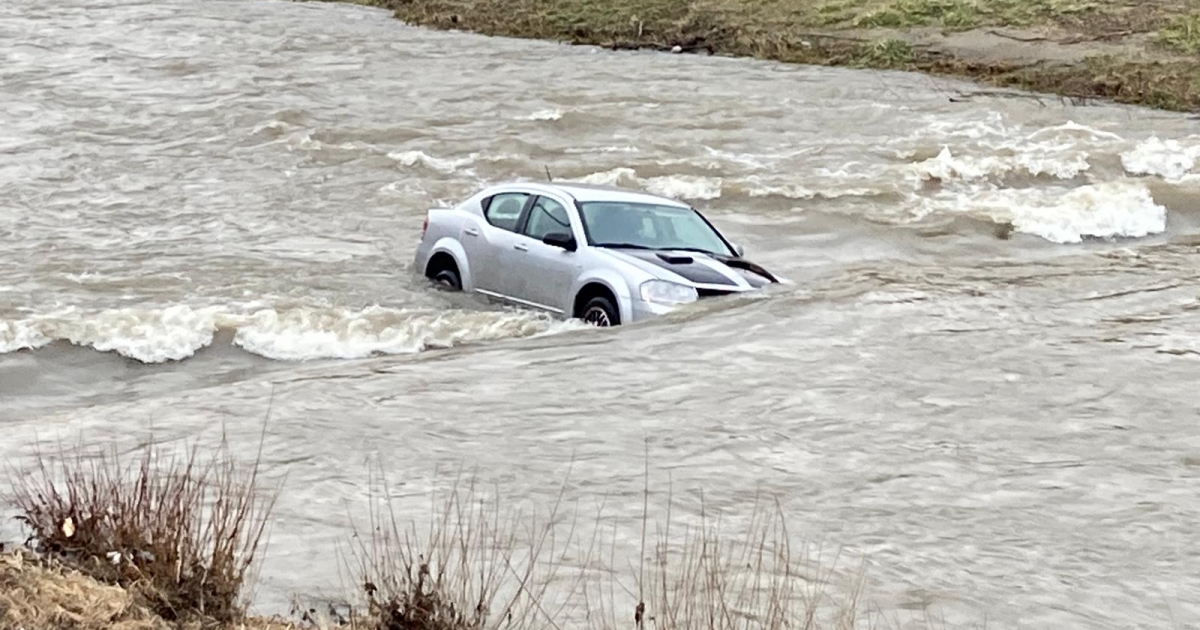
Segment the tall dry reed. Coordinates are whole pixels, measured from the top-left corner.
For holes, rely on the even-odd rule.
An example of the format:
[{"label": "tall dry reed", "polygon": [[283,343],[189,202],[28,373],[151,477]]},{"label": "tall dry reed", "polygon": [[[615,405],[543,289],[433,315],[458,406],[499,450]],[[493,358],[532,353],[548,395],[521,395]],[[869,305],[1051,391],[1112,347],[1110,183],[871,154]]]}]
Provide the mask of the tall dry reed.
[{"label": "tall dry reed", "polygon": [[[368,530],[354,530],[350,568],[364,604],[350,625],[371,630],[554,630],[586,628],[593,630],[807,630],[860,628],[861,571],[846,576],[794,547],[781,506],[754,496],[744,504],[753,510],[748,523],[739,526],[740,536],[724,536],[720,517],[714,518],[701,500],[685,524],[675,523],[669,507],[663,524],[649,523],[649,487],[643,496],[641,542],[620,546],[617,522],[604,522],[602,501],[586,535],[577,509],[572,517],[565,508],[566,483],[544,517],[500,509],[500,501],[481,496],[477,483],[458,481],[426,527],[402,519],[389,499],[390,489],[383,483],[381,500],[372,501]],[[618,565],[618,558],[638,558],[635,564]]]}]

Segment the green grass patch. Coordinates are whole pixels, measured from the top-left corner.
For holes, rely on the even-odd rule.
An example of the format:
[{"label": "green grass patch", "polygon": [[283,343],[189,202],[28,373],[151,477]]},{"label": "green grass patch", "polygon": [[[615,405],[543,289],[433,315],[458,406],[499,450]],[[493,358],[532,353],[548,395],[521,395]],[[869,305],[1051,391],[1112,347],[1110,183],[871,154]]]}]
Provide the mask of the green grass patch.
[{"label": "green grass patch", "polygon": [[935,25],[953,29],[970,29],[980,24],[983,18],[977,3],[970,0],[900,0],[888,6],[884,6],[859,16],[854,22],[854,26],[872,28],[877,27],[896,28],[926,25]]},{"label": "green grass patch", "polygon": [[1200,14],[1192,14],[1185,16],[1177,17],[1159,31],[1158,38],[1162,44],[1173,50],[1192,55],[1200,55]]},{"label": "green grass patch", "polygon": [[908,67],[913,61],[913,50],[910,44],[901,40],[889,38],[885,38],[861,44],[854,65],[862,67],[889,69],[898,69]]},{"label": "green grass patch", "polygon": [[881,1],[847,0],[832,0],[816,7],[816,24],[861,28],[905,28],[925,26],[935,26],[950,30],[966,30],[984,25],[1003,26],[1024,26],[1045,23],[1094,11],[1102,8],[1097,3],[1083,0],[885,0]]}]

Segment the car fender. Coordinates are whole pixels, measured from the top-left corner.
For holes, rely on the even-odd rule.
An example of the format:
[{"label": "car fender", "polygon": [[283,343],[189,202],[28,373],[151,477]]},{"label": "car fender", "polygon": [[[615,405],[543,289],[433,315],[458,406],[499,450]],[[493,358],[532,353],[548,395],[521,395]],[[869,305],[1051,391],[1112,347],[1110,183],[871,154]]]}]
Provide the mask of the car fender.
[{"label": "car fender", "polygon": [[564,312],[569,318],[574,316],[573,309],[575,298],[584,287],[589,284],[599,284],[604,286],[616,296],[619,313],[622,322],[631,321],[633,316],[633,296],[630,291],[629,278],[610,268],[597,268],[587,270],[576,279],[571,288],[568,303]]},{"label": "car fender", "polygon": [[[427,266],[434,256],[440,253],[448,254],[454,259],[459,271],[463,291],[470,291],[474,290],[473,276],[469,260],[461,243],[453,237],[445,236],[434,242],[424,263]],[[424,276],[425,270],[421,268],[420,273]]]}]

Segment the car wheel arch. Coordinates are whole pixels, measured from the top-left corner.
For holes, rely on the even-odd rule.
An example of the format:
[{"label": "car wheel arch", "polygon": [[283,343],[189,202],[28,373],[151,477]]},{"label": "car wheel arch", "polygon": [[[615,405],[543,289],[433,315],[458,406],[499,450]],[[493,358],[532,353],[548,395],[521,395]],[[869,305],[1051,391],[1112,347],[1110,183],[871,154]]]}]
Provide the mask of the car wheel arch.
[{"label": "car wheel arch", "polygon": [[426,277],[431,277],[443,268],[435,263],[448,260],[453,262],[457,270],[463,290],[471,290],[474,286],[469,261],[465,251],[459,243],[449,238],[443,238],[436,243],[431,251],[426,267],[422,272]]},{"label": "car wheel arch", "polygon": [[616,306],[621,323],[632,321],[632,306],[630,302],[630,295],[626,287],[626,283],[607,278],[603,274],[597,275],[590,274],[578,280],[572,292],[568,315],[577,318],[581,316],[581,310],[590,298],[599,293],[606,293]]}]

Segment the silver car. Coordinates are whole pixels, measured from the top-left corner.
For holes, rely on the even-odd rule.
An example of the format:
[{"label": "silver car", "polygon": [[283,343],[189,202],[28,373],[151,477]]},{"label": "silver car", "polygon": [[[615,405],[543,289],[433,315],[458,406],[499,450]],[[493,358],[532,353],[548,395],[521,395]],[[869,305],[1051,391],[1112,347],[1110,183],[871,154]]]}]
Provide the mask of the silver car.
[{"label": "silver car", "polygon": [[485,188],[453,208],[429,210],[415,256],[414,269],[445,288],[478,293],[494,300],[546,311],[563,319],[577,318],[599,326],[613,326],[661,315],[697,299],[759,289],[780,280],[764,269],[742,258],[742,250],[728,241],[703,215],[685,203],[659,196],[612,187],[556,182],[552,183],[506,183]]}]

